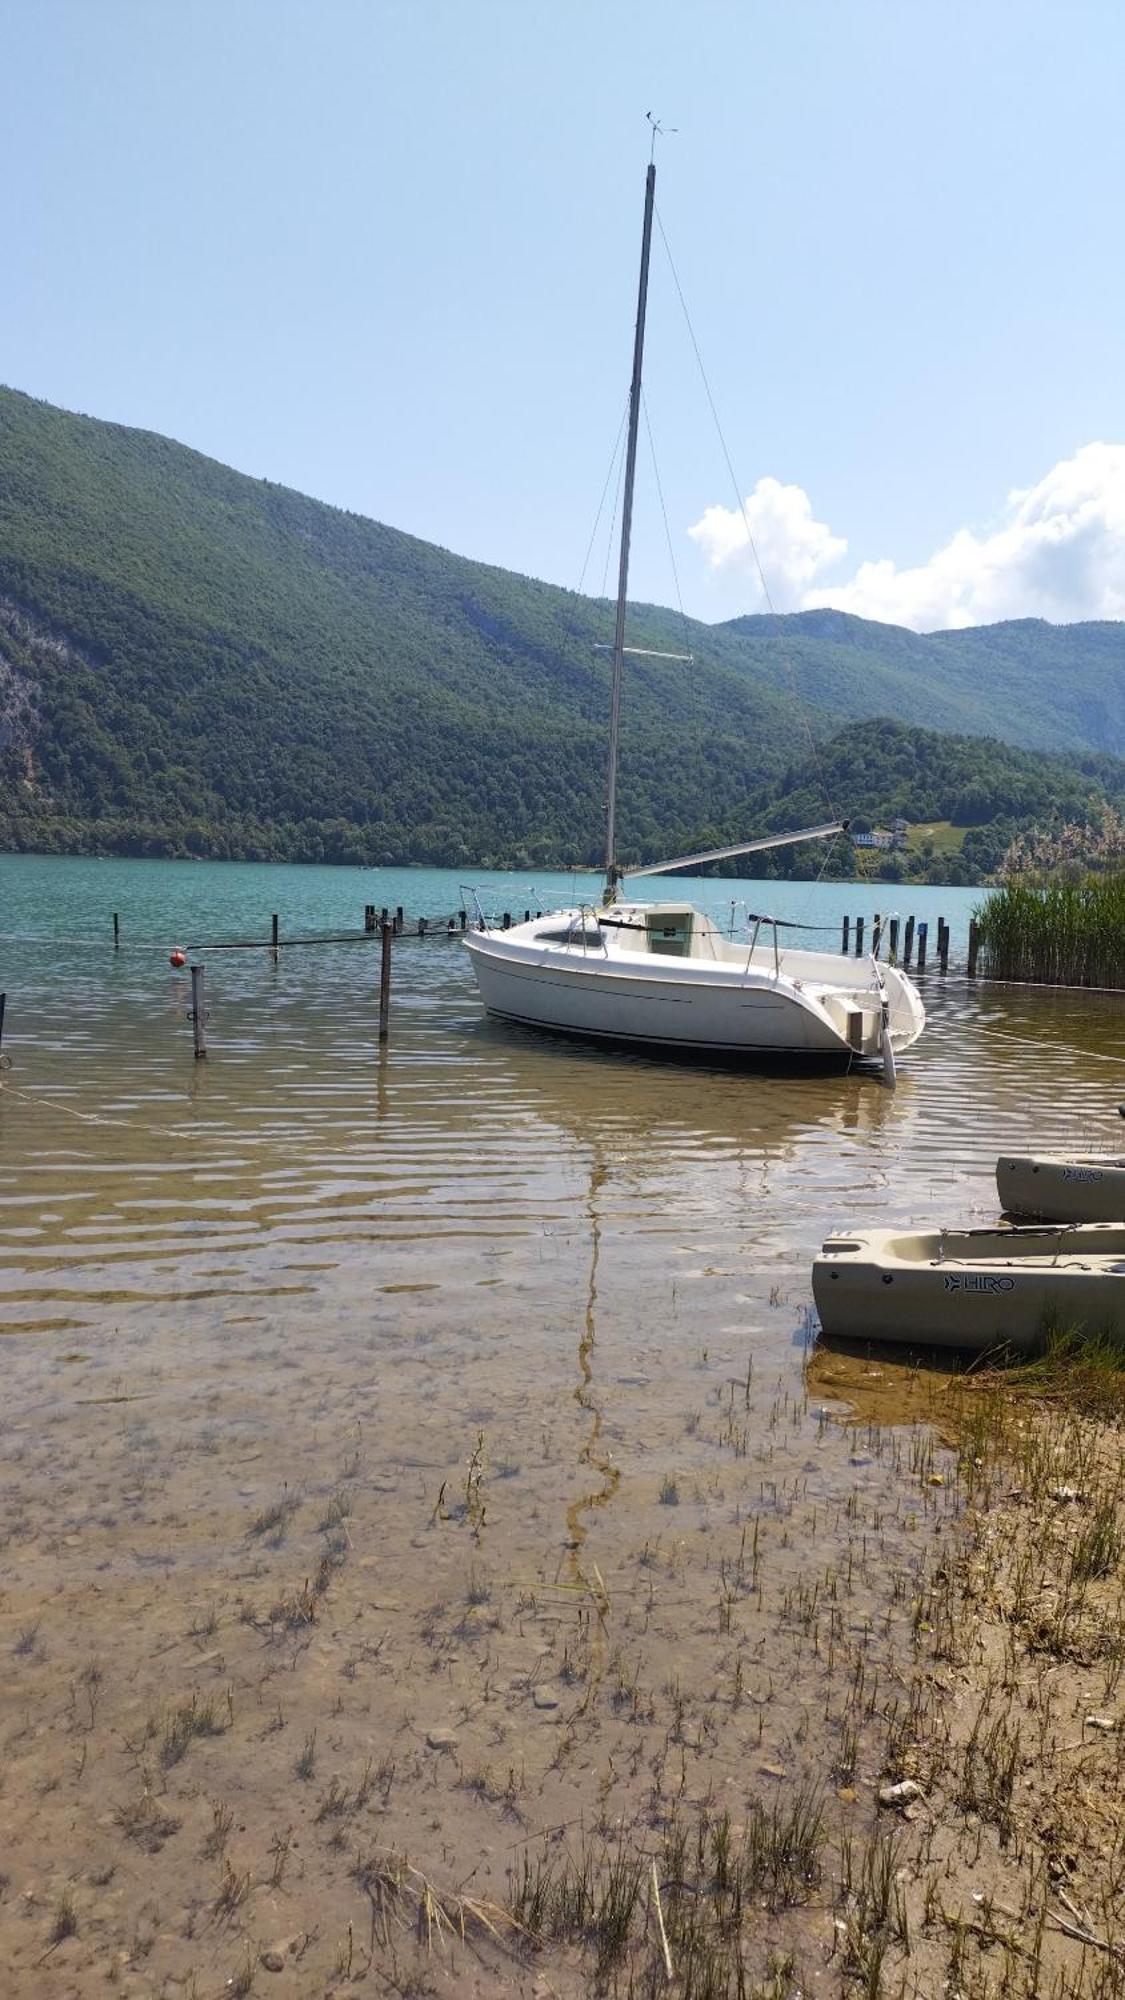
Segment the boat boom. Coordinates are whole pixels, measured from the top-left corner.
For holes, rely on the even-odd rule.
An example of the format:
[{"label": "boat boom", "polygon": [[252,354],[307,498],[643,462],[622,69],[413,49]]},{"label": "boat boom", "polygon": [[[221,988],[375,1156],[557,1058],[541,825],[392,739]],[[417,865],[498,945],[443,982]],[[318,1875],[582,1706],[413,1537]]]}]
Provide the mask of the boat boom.
[{"label": "boat boom", "polygon": [[779,835],[775,834],[750,841],[678,857],[655,864],[622,870],[629,875],[654,875],[692,866],[812,840],[828,839],[848,830],[847,821],[827,823]]}]

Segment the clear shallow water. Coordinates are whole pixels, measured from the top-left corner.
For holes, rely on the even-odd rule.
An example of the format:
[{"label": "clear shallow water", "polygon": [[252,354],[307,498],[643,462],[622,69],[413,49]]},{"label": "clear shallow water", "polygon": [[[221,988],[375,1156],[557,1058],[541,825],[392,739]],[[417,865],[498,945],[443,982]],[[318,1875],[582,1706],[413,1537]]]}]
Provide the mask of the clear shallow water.
[{"label": "clear shallow water", "polygon": [[[1002,1145],[1119,1144],[1116,1102],[1125,1092],[1125,1011],[1115,998],[1019,991],[925,976],[929,1027],[891,1095],[872,1078],[752,1077],[590,1050],[489,1023],[480,1010],[466,956],[455,941],[402,942],[395,950],[392,1041],[382,1061],[375,1045],[377,953],[369,944],[287,952],[215,954],[208,967],[209,1061],[192,1061],[188,977],[169,970],[166,943],[267,933],[274,908],[283,932],[359,927],[365,901],[439,913],[461,901],[456,873],[0,857],[0,990],[8,990],[5,1090],[0,1098],[0,1321],[9,1335],[96,1334],[182,1341],[256,1316],[291,1338],[313,1323],[342,1345],[376,1296],[386,1339],[439,1318],[451,1348],[472,1334],[479,1286],[527,1353],[553,1351],[573,1240],[586,1234],[593,1187],[605,1223],[601,1283],[633,1331],[673,1326],[688,1284],[699,1339],[750,1314],[754,1339],[787,1356],[809,1300],[808,1260],[828,1229],[845,1220],[960,1221],[993,1213],[992,1167]],[[891,906],[889,893],[845,885],[694,883],[689,892],[721,916],[735,899],[835,928],[840,910]],[[574,877],[495,877],[481,881],[485,904],[517,908],[573,895]],[[978,891],[910,890],[902,911],[948,918],[956,947]],[[111,910],[120,910],[126,950],[109,950]]]},{"label": "clear shallow water", "polygon": [[[0,859],[0,988],[9,994],[0,1087],[0,1335],[4,1357],[1,1652],[10,1665],[0,1703],[9,1816],[20,1826],[21,1883],[43,1885],[35,1924],[20,1897],[0,1904],[0,1953],[36,1982],[56,1893],[73,1879],[104,1900],[71,1944],[101,1989],[106,1935],[130,1949],[146,1909],[161,1911],[151,1982],[219,1991],[234,1971],[227,1928],[211,1922],[219,1865],[204,1858],[213,1802],[230,1800],[238,1868],[256,1871],[255,1935],[310,1935],[319,1992],[370,1913],[317,1808],[332,1772],[354,1787],[384,1753],[401,1775],[375,1834],[449,1880],[504,1898],[515,1844],[540,1828],[627,1822],[651,1831],[652,1796],[729,1801],[736,1820],[777,1784],[834,1783],[857,1670],[900,1686],[928,1523],[956,1502],[953,1484],[930,1486],[930,1440],[844,1427],[804,1394],[810,1256],[835,1224],[991,1217],[995,1153],[1013,1143],[1118,1144],[1125,1083],[1125,1007],[1110,996],[1019,992],[926,975],[930,1025],[889,1093],[875,1077],[759,1077],[604,1053],[488,1023],[457,942],[405,940],[396,945],[390,1046],[376,1050],[377,951],[370,945],[209,956],[210,1056],[193,1061],[187,977],[168,968],[168,943],[253,931],[355,927],[365,902],[455,908],[455,876]],[[214,1697],[231,1723],[159,1779],[175,1833],[162,1854],[141,1853],[112,1820],[143,1782],[135,1756],[173,1704]],[[866,906],[855,890],[769,887],[770,905],[825,923]],[[74,1702],[92,1661],[105,1668],[96,1727],[75,1756]],[[275,1899],[267,1858],[300,1827],[300,1861]],[[295,1785],[296,1755],[313,1738],[324,1759],[315,1784]],[[821,1601],[829,1636],[814,1645],[793,1608]],[[956,933],[972,895],[928,892]],[[496,882],[496,903],[522,911],[536,886]],[[145,948],[110,950],[112,909]],[[737,1589],[752,1522],[755,1576]],[[433,1730],[454,1734],[457,1757],[433,1752]],[[718,914],[740,885],[703,889]]]}]

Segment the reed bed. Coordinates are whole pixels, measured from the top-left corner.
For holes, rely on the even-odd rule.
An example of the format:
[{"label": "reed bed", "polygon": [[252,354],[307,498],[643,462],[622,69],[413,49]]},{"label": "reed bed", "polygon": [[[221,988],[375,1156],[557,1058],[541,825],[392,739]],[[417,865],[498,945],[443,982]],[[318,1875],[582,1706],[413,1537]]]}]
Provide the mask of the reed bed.
[{"label": "reed bed", "polygon": [[1039,884],[1016,878],[1007,879],[974,913],[978,924],[982,970],[991,977],[1016,981],[1125,989],[1125,869],[1114,873],[1091,875],[1081,882]]}]

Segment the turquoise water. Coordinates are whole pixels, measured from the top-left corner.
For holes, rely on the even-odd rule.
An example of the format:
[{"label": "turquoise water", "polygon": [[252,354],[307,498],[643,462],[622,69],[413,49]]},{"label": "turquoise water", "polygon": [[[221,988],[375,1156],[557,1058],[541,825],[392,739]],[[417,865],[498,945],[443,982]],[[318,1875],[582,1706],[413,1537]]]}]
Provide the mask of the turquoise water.
[{"label": "turquoise water", "polygon": [[[600,873],[510,873],[412,868],[379,870],[274,864],[190,862],[0,855],[0,977],[20,938],[48,938],[84,949],[111,940],[113,911],[119,911],[124,947],[197,945],[225,936],[269,936],[271,914],[278,913],[282,934],[362,928],[364,905],[403,907],[409,916],[444,916],[465,906],[469,889],[475,888],[486,912],[499,914],[594,900],[601,891]],[[939,915],[950,924],[954,956],[963,947],[972,911],[984,892],[974,889],[853,882],[814,883],[681,877],[636,879],[628,893],[648,902],[683,895],[726,924],[734,903],[736,921],[749,909],[824,928],[823,943],[839,938],[842,916],[864,914],[869,938],[873,913],[913,915],[931,924],[931,954]]]}]

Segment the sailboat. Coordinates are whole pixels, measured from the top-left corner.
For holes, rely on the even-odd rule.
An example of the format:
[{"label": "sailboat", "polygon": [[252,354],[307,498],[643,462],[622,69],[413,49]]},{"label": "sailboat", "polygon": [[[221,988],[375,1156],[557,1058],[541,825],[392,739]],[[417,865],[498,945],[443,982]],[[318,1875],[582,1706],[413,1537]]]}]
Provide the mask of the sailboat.
[{"label": "sailboat", "polygon": [[[921,999],[913,983],[895,966],[790,947],[779,934],[801,928],[765,913],[751,916],[745,941],[724,935],[705,913],[686,901],[636,902],[622,897],[624,874],[616,855],[616,800],[621,688],[625,658],[645,651],[625,644],[628,575],[655,183],[655,162],[647,168],[639,289],[633,349],[612,668],[607,791],[605,887],[599,904],[543,916],[500,930],[483,918],[464,937],[486,1011],[504,1019],[562,1033],[661,1051],[765,1061],[776,1059],[842,1066],[878,1064],[893,1084],[896,1056],[917,1040],[926,1021]],[[628,872],[651,876],[846,832],[844,822],[835,822],[672,859]]]}]

